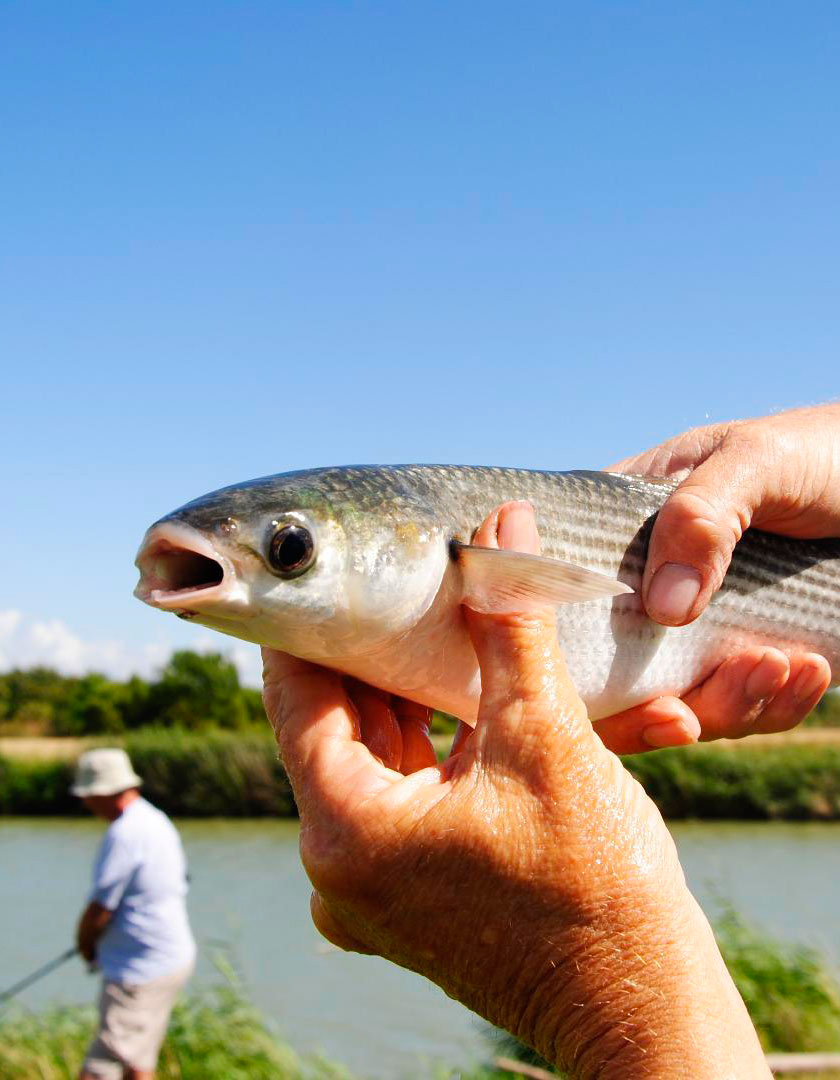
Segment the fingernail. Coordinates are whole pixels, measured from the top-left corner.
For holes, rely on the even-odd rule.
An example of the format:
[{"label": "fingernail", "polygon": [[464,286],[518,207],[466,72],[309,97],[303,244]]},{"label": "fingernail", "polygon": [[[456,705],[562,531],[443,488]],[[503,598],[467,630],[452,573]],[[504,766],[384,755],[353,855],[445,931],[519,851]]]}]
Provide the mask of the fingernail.
[{"label": "fingernail", "polygon": [[518,502],[505,507],[500,516],[497,535],[500,548],[534,554],[538,553],[539,543],[533,507],[528,502]]},{"label": "fingernail", "polygon": [[641,734],[642,740],[649,746],[653,748],[663,748],[667,747],[693,744],[698,740],[700,732],[698,723],[696,732],[690,731],[683,720],[672,720],[665,722],[651,725],[644,729]]},{"label": "fingernail", "polygon": [[793,685],[793,694],[796,699],[804,701],[816,694],[823,687],[825,680],[824,673],[821,668],[810,665],[806,665],[799,673]]},{"label": "fingernail", "polygon": [[702,581],[700,573],[694,567],[673,563],[665,563],[655,573],[648,591],[646,607],[650,615],[660,621],[670,624],[677,624],[685,621],[699,593]]},{"label": "fingernail", "polygon": [[744,694],[751,702],[759,702],[769,698],[779,691],[785,680],[785,674],[771,657],[765,655],[753,669],[747,678],[744,685]]}]

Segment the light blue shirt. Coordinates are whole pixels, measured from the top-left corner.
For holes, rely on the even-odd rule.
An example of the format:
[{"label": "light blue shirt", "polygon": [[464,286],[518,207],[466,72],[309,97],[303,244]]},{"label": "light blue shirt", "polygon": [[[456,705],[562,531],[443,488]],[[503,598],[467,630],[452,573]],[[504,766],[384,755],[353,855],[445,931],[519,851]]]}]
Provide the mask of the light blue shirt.
[{"label": "light blue shirt", "polygon": [[186,862],[179,835],[167,816],[142,798],[136,798],[108,828],[101,843],[94,866],[93,885],[89,898],[114,913],[96,948],[97,958],[106,980],[125,983],[144,983],[176,972],[194,963],[196,947],[189,925],[185,901],[187,890]]}]

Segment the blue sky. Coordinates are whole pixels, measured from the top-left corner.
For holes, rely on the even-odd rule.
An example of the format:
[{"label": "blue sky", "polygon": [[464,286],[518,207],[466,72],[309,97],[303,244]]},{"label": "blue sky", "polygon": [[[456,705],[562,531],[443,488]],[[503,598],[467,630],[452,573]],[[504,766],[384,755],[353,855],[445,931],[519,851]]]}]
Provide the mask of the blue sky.
[{"label": "blue sky", "polygon": [[[149,671],[176,645],[234,645],[145,608],[132,598],[134,552],[145,528],[156,516],[205,491],[256,475],[328,463],[437,461],[594,468],[692,425],[824,400],[838,396],[840,320],[840,9],[833,3],[261,3],[79,3],[6,3],[0,9],[0,357],[3,367],[0,666],[46,661],[70,670]],[[254,649],[237,654],[252,679]]]}]

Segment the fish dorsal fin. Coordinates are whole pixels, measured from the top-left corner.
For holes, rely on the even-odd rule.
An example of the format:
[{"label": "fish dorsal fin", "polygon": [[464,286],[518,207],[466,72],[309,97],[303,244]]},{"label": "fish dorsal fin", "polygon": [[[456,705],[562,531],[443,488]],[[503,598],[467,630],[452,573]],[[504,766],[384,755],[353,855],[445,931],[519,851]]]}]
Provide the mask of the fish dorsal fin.
[{"label": "fish dorsal fin", "polygon": [[453,540],[452,551],[461,569],[464,583],[463,603],[478,612],[498,614],[523,611],[538,607],[574,603],[632,593],[633,589],[625,583],[570,562],[507,550],[465,545]]}]

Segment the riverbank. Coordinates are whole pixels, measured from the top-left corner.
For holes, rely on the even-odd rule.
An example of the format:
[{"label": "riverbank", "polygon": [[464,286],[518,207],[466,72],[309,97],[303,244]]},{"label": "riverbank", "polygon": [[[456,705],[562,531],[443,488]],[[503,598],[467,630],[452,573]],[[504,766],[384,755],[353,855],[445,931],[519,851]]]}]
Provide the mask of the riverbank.
[{"label": "riverbank", "polygon": [[153,728],[127,736],[84,740],[57,740],[24,739],[25,751],[8,753],[8,738],[0,755],[0,815],[73,815],[85,812],[79,801],[69,794],[76,756],[87,746],[100,744],[124,746],[144,783],[144,794],[168,814],[183,817],[295,817],[296,813],[290,785],[278,758],[274,739],[268,732],[238,733],[219,731],[196,733]]},{"label": "riverbank", "polygon": [[[265,1018],[251,1004],[234,981],[189,996],[176,1004],[157,1068],[157,1080],[353,1080],[353,1074],[343,1066],[317,1056],[301,1056],[269,1026]],[[6,1080],[76,1080],[97,1019],[94,1008],[73,1006],[51,1009],[40,1015],[13,1010],[0,1020],[0,1075]],[[459,1073],[463,1080],[504,1080],[515,1076],[510,1072],[482,1065]],[[448,1080],[453,1070],[441,1066],[428,1073],[429,1080]]]},{"label": "riverbank", "polygon": [[[216,956],[217,969],[224,979],[201,991],[193,991],[176,1004],[157,1072],[160,1080],[351,1080],[354,1075],[345,1067],[319,1056],[301,1055],[277,1033],[250,1001],[232,967],[224,956]],[[765,1051],[821,1051],[840,1042],[840,985],[813,949],[785,945],[753,930],[731,911],[718,922],[716,933],[725,962],[746,1004]],[[78,1074],[95,1022],[95,1010],[89,1007],[65,1006],[37,1014],[13,1008],[0,1016],[0,1075],[9,1080],[70,1080]],[[486,1061],[465,1069],[431,1063],[421,1071],[403,1074],[435,1080],[507,1080],[524,1075],[550,1075],[542,1070],[546,1063],[509,1036],[485,1026]],[[506,1069],[499,1060],[500,1054],[511,1061]],[[530,1074],[519,1062],[537,1066]]]},{"label": "riverbank", "polygon": [[[81,808],[69,792],[75,758],[87,746],[105,741],[125,746],[144,781],[146,795],[169,814],[184,817],[292,817],[296,813],[290,785],[278,758],[274,739],[268,731],[199,733],[149,729],[126,736],[107,739],[0,739],[0,814],[62,815],[79,813]],[[750,739],[659,751],[622,759],[667,818],[731,820],[840,820],[840,732],[836,729],[807,729],[780,736],[757,736]]]}]

